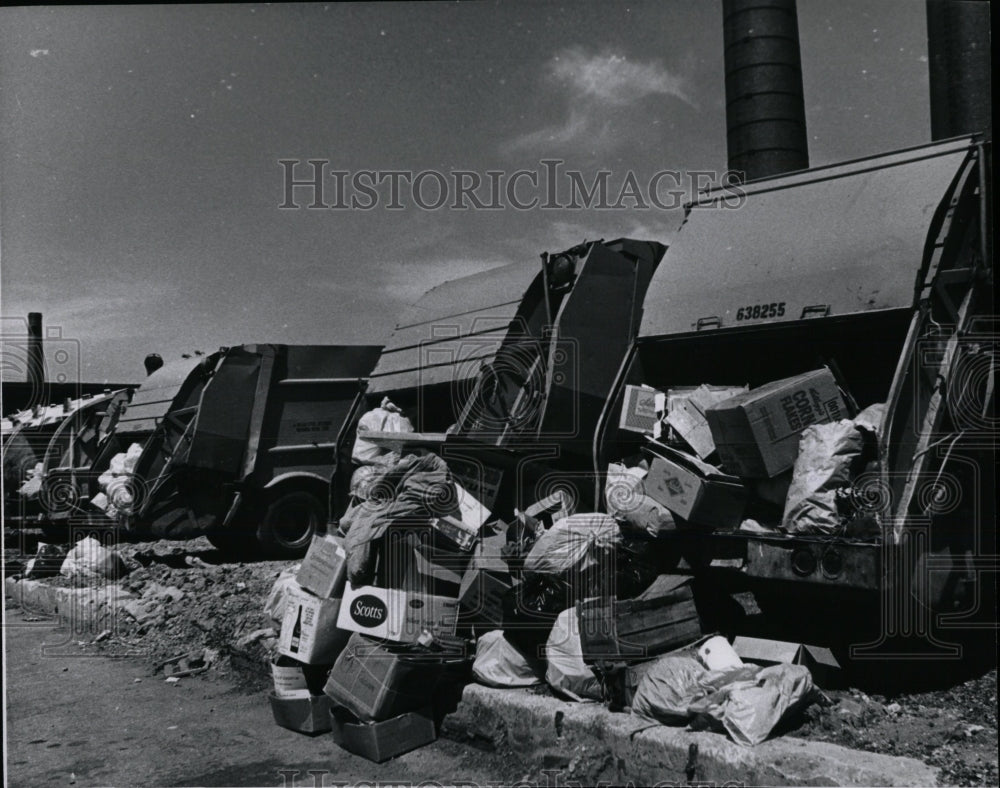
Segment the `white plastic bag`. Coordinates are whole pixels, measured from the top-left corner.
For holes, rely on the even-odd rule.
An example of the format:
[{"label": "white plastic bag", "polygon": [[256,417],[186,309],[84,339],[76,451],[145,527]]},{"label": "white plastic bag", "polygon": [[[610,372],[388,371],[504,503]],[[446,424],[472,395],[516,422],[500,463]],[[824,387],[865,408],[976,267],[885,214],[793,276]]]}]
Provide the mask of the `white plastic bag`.
[{"label": "white plastic bag", "polygon": [[841,524],[837,506],[837,490],[851,484],[851,464],[862,454],[865,441],[864,432],[873,433],[877,428],[884,406],[880,404],[869,407],[852,420],[842,420],[830,423],[809,425],[801,434],[798,454],[786,500],[782,522],[784,529],[792,533],[814,533],[827,534],[835,532]]},{"label": "white plastic bag", "polygon": [[501,630],[493,630],[479,637],[476,644],[476,654],[472,669],[475,677],[478,681],[488,686],[504,688],[532,686],[542,683],[537,668],[519,651],[507,641]]},{"label": "white plastic bag", "polygon": [[400,446],[395,445],[381,446],[364,439],[363,432],[413,432],[414,428],[412,424],[402,413],[401,409],[386,397],[381,401],[380,406],[363,414],[359,420],[357,427],[357,433],[352,453],[352,459],[359,464],[370,464],[382,462],[384,457],[400,450]]},{"label": "white plastic bag", "polygon": [[618,520],[655,537],[662,532],[675,530],[676,526],[673,516],[666,508],[645,493],[644,480],[649,470],[641,466],[627,467],[623,464],[611,463],[608,467],[605,488],[605,497],[608,513]]},{"label": "white plastic bag", "polygon": [[601,700],[601,684],[595,673],[584,663],[578,624],[576,606],[561,612],[554,623],[545,647],[547,667],[546,672],[546,681],[554,690],[576,701],[593,700]]},{"label": "white plastic bag", "polygon": [[524,564],[525,571],[549,575],[560,575],[569,571],[583,572],[597,565],[594,548],[611,547],[621,541],[620,530],[614,518],[609,515],[600,513],[583,513],[572,515],[557,522],[536,540],[526,558]]},{"label": "white plastic bag", "polygon": [[808,667],[783,663],[763,668],[752,664],[725,670],[710,671],[692,656],[669,656],[660,659],[646,672],[639,684],[632,705],[633,713],[644,718],[669,724],[691,723],[693,727],[710,727],[727,732],[737,744],[751,746],[764,741],[784,718],[811,702],[816,694]]},{"label": "white plastic bag", "polygon": [[100,579],[117,579],[127,574],[128,570],[120,554],[116,551],[107,549],[92,537],[88,536],[79,542],[70,550],[62,564],[60,574],[71,579],[89,580]]}]

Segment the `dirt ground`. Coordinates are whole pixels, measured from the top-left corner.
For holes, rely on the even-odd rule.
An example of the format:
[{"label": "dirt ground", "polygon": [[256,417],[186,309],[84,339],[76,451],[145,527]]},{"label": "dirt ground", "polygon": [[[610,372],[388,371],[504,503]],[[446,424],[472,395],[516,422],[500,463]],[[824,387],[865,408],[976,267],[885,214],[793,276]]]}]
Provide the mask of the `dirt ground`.
[{"label": "dirt ground", "polygon": [[[263,613],[263,603],[277,575],[295,562],[269,561],[241,564],[228,562],[205,538],[183,542],[161,541],[120,545],[120,552],[133,568],[123,585],[140,598],[131,616],[119,616],[117,630],[100,634],[91,646],[101,654],[136,656],[153,665],[182,654],[207,654],[213,664],[205,677],[220,676],[245,692],[265,692],[269,686],[267,660],[279,627]],[[940,769],[939,784],[965,786],[998,785],[997,673],[995,660],[991,668],[940,690],[881,695],[852,688],[826,691],[830,704],[810,706],[786,735],[833,742],[857,749],[912,757]],[[7,545],[6,573],[16,572],[33,546],[30,541]],[[64,578],[52,578],[49,582],[66,583]]]}]

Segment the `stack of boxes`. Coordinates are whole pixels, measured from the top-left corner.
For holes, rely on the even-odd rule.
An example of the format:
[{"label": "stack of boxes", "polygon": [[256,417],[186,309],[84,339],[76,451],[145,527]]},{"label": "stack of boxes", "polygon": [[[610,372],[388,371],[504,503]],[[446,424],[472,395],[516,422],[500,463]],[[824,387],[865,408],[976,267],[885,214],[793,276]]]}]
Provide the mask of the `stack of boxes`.
[{"label": "stack of boxes", "polygon": [[448,683],[468,669],[472,650],[467,642],[455,636],[463,584],[482,527],[490,513],[458,485],[459,514],[453,517],[392,524],[386,534],[372,545],[376,560],[373,584],[354,587],[347,579],[347,556],[342,538],[331,535],[316,537],[287,595],[274,670],[275,688],[270,699],[277,724],[305,733],[332,731],[335,741],[344,749],[379,762],[436,740],[435,718],[442,712],[441,700],[448,697]]}]

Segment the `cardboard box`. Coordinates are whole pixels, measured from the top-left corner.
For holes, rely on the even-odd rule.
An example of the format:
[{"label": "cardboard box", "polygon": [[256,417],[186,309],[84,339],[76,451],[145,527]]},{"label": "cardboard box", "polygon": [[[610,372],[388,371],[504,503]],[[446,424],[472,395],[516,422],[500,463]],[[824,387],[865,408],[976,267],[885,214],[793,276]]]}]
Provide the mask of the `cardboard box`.
[{"label": "cardboard box", "polygon": [[458,599],[399,589],[390,589],[373,586],[362,586],[356,589],[348,582],[345,587],[344,595],[336,626],[342,630],[361,633],[376,638],[400,642],[415,642],[425,628],[435,635],[455,635],[458,607]]},{"label": "cardboard box", "polygon": [[503,624],[503,612],[502,601],[504,596],[513,586],[513,581],[509,573],[470,567],[463,578],[459,596],[459,603],[463,618],[482,626],[477,626],[477,631],[500,628]]},{"label": "cardboard box", "polygon": [[601,599],[597,598],[585,600],[577,606],[582,652],[584,662],[636,662],[646,660],[692,643],[702,636],[700,620],[695,608],[690,577],[663,575],[639,598],[631,600]]},{"label": "cardboard box", "polygon": [[349,633],[336,628],[342,600],[320,598],[302,589],[293,586],[288,589],[286,597],[286,606],[278,642],[278,652],[304,663],[314,665],[332,665],[350,637]]},{"label": "cardboard box", "polygon": [[325,534],[314,538],[296,576],[299,586],[322,598],[340,597],[346,577],[347,559],[342,537],[330,534]]},{"label": "cardboard box", "polygon": [[745,488],[738,478],[723,473],[717,468],[694,457],[658,444],[649,444],[647,450],[651,457],[650,469],[644,481],[646,494],[675,514],[690,523],[718,530],[735,530],[740,526],[748,496]]},{"label": "cardboard box", "polygon": [[271,667],[274,693],[277,697],[286,699],[307,698],[311,695],[318,695],[322,693],[322,689],[330,669],[330,665],[308,665],[299,661],[280,654],[271,660]]},{"label": "cardboard box", "polygon": [[331,715],[332,701],[324,694],[295,698],[282,698],[271,692],[269,698],[273,716],[277,725],[300,733],[313,734],[325,733],[332,729]]},{"label": "cardboard box", "polygon": [[670,390],[667,399],[667,410],[664,419],[678,437],[687,443],[700,458],[705,459],[715,453],[716,447],[705,414],[706,409],[727,400],[736,395],[747,392],[747,386],[717,386],[701,385],[694,389],[681,393]]},{"label": "cardboard box", "polygon": [[432,703],[436,681],[442,669],[441,662],[425,653],[418,653],[399,646],[394,647],[355,633],[334,664],[323,690],[336,704],[347,709],[361,721],[384,720],[405,712],[414,710]]},{"label": "cardboard box", "polygon": [[419,711],[409,712],[381,722],[363,723],[352,719],[346,714],[336,709],[331,710],[331,721],[333,737],[336,743],[345,750],[378,763],[434,742],[437,738],[431,707]]},{"label": "cardboard box", "polygon": [[773,477],[792,467],[798,454],[799,434],[811,424],[832,422],[847,417],[847,412],[832,373],[826,367],[808,373],[772,382],[708,408],[705,413],[722,464],[728,472],[747,477]]},{"label": "cardboard box", "polygon": [[457,482],[454,482],[458,498],[459,516],[463,527],[468,530],[473,531],[478,535],[479,530],[489,518],[491,513],[476,497]]},{"label": "cardboard box", "polygon": [[737,636],[732,643],[733,649],[740,658],[747,662],[765,666],[782,663],[804,665],[809,669],[815,683],[820,686],[828,685],[835,674],[841,667],[831,651],[827,648],[790,642],[742,636]]},{"label": "cardboard box", "polygon": [[656,421],[655,404],[656,390],[647,386],[626,385],[619,425],[620,429],[647,435],[652,435]]}]

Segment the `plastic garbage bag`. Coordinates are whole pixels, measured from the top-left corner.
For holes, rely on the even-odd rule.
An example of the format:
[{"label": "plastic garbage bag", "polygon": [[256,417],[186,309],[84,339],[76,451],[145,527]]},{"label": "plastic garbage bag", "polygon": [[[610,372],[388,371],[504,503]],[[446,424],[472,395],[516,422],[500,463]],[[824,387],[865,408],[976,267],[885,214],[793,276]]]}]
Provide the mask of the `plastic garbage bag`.
[{"label": "plastic garbage bag", "polygon": [[551,575],[561,575],[568,572],[583,572],[598,566],[600,561],[599,553],[600,549],[611,549],[622,540],[619,528],[613,516],[600,513],[584,513],[572,515],[557,522],[548,530],[541,534],[532,546],[524,562],[525,571]]},{"label": "plastic garbage bag", "polygon": [[534,664],[508,641],[501,630],[494,630],[484,634],[477,640],[475,658],[472,669],[473,674],[478,681],[488,686],[505,688],[512,687],[523,687],[541,684],[539,665]]},{"label": "plastic garbage bag", "polygon": [[61,567],[66,555],[65,549],[60,546],[39,542],[37,546],[36,555],[28,560],[21,575],[26,579],[35,579],[52,576],[59,574]]},{"label": "plastic garbage bag", "polygon": [[648,670],[636,689],[632,704],[633,713],[644,718],[669,724],[685,724],[690,716],[687,708],[696,700],[704,696],[705,692],[698,681],[707,671],[694,656],[668,656],[660,659]]},{"label": "plastic garbage bag", "polygon": [[428,522],[433,517],[460,516],[457,491],[444,460],[430,452],[420,455],[409,455],[370,480],[368,488],[369,500],[351,508],[341,519],[340,528],[346,532],[345,547],[347,554],[348,580],[354,587],[370,583],[374,576],[374,553],[371,544],[382,537],[394,522]]},{"label": "plastic garbage bag", "polygon": [[289,589],[297,584],[295,578],[302,564],[296,564],[282,571],[274,582],[264,605],[264,612],[266,616],[280,625],[284,617],[286,599]]},{"label": "plastic garbage bag", "polygon": [[[735,742],[749,747],[765,740],[784,717],[809,703],[815,693],[810,671],[803,665],[782,663],[760,669],[753,681],[738,681],[726,686],[715,695],[704,700],[704,711],[716,725],[720,723]],[[697,715],[702,712],[701,704],[694,704],[691,710]]]},{"label": "plastic garbage bag", "polygon": [[356,431],[356,437],[352,452],[352,459],[356,462],[363,464],[381,463],[386,461],[386,456],[399,451],[400,446],[381,446],[364,439],[363,432],[414,432],[413,424],[402,413],[401,409],[386,397],[381,401],[380,406],[363,414],[359,420]]},{"label": "plastic garbage bag", "polygon": [[108,549],[93,537],[88,536],[79,542],[70,550],[62,564],[60,574],[68,578],[82,580],[107,579],[117,579],[127,574],[128,568],[118,551]]},{"label": "plastic garbage bag", "polygon": [[666,508],[645,493],[644,481],[649,469],[641,466],[630,467],[612,462],[608,467],[605,488],[605,499],[608,513],[617,519],[637,530],[656,536],[665,531],[670,531],[676,528],[673,516]]},{"label": "plastic garbage bag", "polygon": [[572,607],[559,614],[550,632],[545,648],[547,666],[545,678],[548,684],[556,691],[576,701],[593,700],[600,700],[602,696],[600,681],[591,668],[586,665],[582,656],[582,648],[576,608]]},{"label": "plastic garbage bag", "polygon": [[638,685],[632,705],[633,712],[644,718],[669,724],[683,724],[688,721],[695,728],[710,728],[727,732],[735,742],[748,747],[765,740],[784,718],[807,705],[815,697],[815,689],[808,668],[802,665],[781,664],[765,667],[750,665],[711,672],[693,656],[667,656],[656,662],[646,673]]},{"label": "plastic garbage bag", "polygon": [[835,532],[842,524],[837,505],[837,491],[849,485],[865,446],[865,433],[873,433],[879,423],[882,404],[864,410],[855,419],[810,425],[801,434],[798,454],[793,470],[791,483],[786,499],[782,524],[786,531],[794,533],[829,534]]}]

